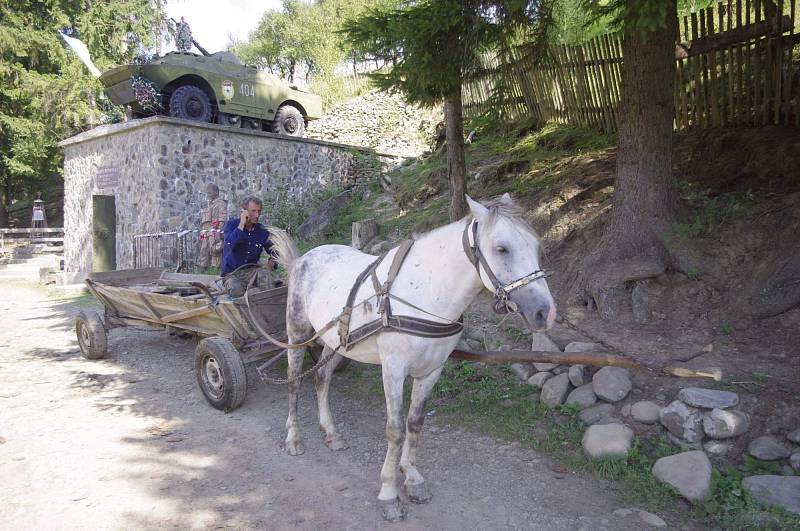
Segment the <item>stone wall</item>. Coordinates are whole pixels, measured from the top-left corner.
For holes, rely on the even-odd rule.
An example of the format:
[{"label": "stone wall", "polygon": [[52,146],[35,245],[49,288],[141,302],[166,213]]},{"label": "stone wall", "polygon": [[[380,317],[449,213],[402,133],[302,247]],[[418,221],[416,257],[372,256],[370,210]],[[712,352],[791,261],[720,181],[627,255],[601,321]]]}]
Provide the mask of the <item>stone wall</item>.
[{"label": "stone wall", "polygon": [[[376,171],[369,161],[391,162],[373,152],[316,140],[293,138],[208,124],[192,123],[165,117],[152,118],[99,127],[63,141],[65,194],[64,218],[65,238],[65,270],[70,271],[92,271],[92,195],[114,195],[116,210],[116,253],[118,269],[133,268],[133,236],[137,234],[198,228],[200,213],[206,202],[205,189],[208,183],[216,183],[229,204],[229,215],[238,212],[237,203],[247,195],[261,196],[264,192],[280,186],[299,198],[318,187],[345,185],[373,177]],[[270,205],[264,205],[264,211],[268,216]]]}]

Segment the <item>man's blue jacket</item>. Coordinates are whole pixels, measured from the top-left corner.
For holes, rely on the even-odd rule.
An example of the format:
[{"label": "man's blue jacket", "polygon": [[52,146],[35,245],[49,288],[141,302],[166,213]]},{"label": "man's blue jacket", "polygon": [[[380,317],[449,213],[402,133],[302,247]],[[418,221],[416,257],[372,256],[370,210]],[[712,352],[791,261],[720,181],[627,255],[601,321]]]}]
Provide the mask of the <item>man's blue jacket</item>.
[{"label": "man's blue jacket", "polygon": [[269,240],[269,233],[261,224],[257,223],[250,230],[237,228],[240,222],[240,218],[230,218],[223,227],[224,245],[221,272],[223,276],[233,271],[244,264],[257,264],[263,249],[272,255],[272,244]]}]

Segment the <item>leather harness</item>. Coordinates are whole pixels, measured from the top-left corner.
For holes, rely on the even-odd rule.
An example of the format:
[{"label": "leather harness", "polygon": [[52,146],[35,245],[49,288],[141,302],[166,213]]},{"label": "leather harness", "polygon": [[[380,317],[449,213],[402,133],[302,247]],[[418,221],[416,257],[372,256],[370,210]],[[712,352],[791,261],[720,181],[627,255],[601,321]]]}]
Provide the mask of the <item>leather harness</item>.
[{"label": "leather harness", "polygon": [[[463,329],[463,317],[456,321],[444,323],[411,316],[396,315],[392,313],[391,298],[426,313],[430,313],[390,293],[391,287],[414,242],[413,240],[404,240],[398,248],[389,269],[386,281],[381,284],[375,271],[390,251],[385,252],[359,274],[350,290],[346,304],[338,320],[338,333],[341,347],[348,351],[359,342],[379,332],[392,331],[428,338],[442,338],[459,334]],[[474,219],[466,226],[462,236],[462,242],[465,254],[480,276],[481,266],[495,289],[494,295],[497,300],[509,313],[518,312],[518,305],[509,299],[509,294],[514,290],[547,276],[543,270],[537,270],[508,284],[502,285],[489,266],[478,244],[478,222]],[[357,294],[367,278],[371,279],[378,300],[377,305],[380,317],[351,331],[350,322]]]}]

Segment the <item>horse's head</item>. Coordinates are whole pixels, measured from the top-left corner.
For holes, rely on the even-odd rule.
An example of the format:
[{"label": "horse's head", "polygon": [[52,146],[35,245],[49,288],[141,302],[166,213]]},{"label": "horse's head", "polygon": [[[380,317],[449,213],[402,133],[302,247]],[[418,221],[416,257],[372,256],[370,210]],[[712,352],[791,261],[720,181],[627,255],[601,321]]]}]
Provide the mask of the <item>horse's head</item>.
[{"label": "horse's head", "polygon": [[465,233],[466,251],[478,269],[483,285],[498,297],[494,309],[500,313],[518,311],[532,332],[551,328],[556,315],[555,303],[547,285],[540,263],[541,253],[539,238],[522,216],[522,210],[507,193],[501,197],[485,206],[467,197],[473,220],[467,227]]}]

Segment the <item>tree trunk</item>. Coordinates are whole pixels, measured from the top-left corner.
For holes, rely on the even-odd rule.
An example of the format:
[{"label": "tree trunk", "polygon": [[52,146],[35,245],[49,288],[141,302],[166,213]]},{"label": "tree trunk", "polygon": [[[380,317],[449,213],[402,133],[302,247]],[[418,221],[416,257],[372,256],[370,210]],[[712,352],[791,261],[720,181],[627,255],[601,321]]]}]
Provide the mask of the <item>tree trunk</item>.
[{"label": "tree trunk", "polygon": [[466,169],[464,149],[462,105],[460,93],[445,99],[444,105],[446,128],[447,161],[448,167],[448,178],[450,187],[451,201],[449,212],[451,221],[459,220],[469,212],[465,197],[466,191]]},{"label": "tree trunk", "polygon": [[676,0],[671,0],[661,27],[652,32],[644,33],[634,28],[626,30],[624,35],[619,137],[615,188],[611,218],[604,240],[612,254],[617,259],[645,258],[663,260],[665,252],[663,242],[675,219],[677,204],[677,196],[672,173],[672,138],[673,134],[675,47],[677,25]]},{"label": "tree trunk", "polygon": [[6,184],[0,185],[0,228],[7,228],[9,223],[7,205],[10,204],[10,200],[8,188],[9,187]]}]

